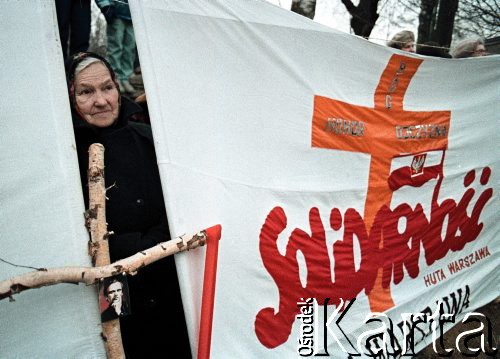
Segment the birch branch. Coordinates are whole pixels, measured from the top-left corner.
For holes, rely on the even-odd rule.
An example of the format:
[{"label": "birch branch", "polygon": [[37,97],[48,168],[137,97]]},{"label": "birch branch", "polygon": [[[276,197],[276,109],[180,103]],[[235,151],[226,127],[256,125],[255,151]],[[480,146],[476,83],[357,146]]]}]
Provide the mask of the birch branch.
[{"label": "birch branch", "polygon": [[[90,144],[89,151],[88,173],[87,171],[89,194],[89,208],[86,214],[86,224],[90,233],[89,252],[94,266],[105,266],[110,264],[109,243],[107,239],[110,233],[107,232],[106,209],[106,193],[104,169],[104,146],[98,143]],[[122,341],[120,323],[118,318],[101,323],[102,329],[102,335],[108,359],[120,359],[125,358],[125,354]]]},{"label": "birch branch", "polygon": [[183,251],[187,251],[205,245],[208,240],[219,240],[221,233],[221,226],[217,225],[194,234],[181,236],[159,244],[146,250],[137,253],[129,257],[122,259],[111,264],[98,267],[88,267],[82,266],[51,268],[47,269],[43,268],[38,270],[26,273],[0,282],[0,300],[7,298],[13,301],[13,296],[27,290],[53,285],[60,283],[70,283],[74,284],[83,283],[87,285],[92,285],[97,283],[101,279],[122,273],[126,273],[130,275],[134,275],[142,268],[150,264],[163,258]]},{"label": "birch branch", "polygon": [[95,143],[89,147],[89,161],[87,177],[88,177],[89,199],[89,208],[86,214],[86,225],[90,233],[89,254],[91,256],[93,265],[100,266],[110,264],[109,245],[107,239],[110,233],[107,232],[106,213],[106,192],[104,172],[104,145]]}]

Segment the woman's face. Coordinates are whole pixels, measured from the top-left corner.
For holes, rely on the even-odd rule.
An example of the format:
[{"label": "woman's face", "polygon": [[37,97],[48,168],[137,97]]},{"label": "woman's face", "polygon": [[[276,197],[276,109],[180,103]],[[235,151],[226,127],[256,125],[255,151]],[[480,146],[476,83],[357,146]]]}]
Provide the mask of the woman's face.
[{"label": "woman's face", "polygon": [[416,49],[415,42],[411,41],[404,44],[401,49],[403,51],[412,52],[410,53],[415,53],[416,51]]},{"label": "woman's face", "polygon": [[471,56],[474,57],[478,57],[485,56],[486,54],[486,50],[484,45],[482,44],[477,44],[477,45],[474,52],[473,52]]},{"label": "woman's face", "polygon": [[113,124],[118,117],[119,111],[119,93],[107,67],[99,62],[90,65],[80,72],[76,77],[74,83],[75,102],[76,110],[85,121],[90,124],[99,127],[107,127]]}]

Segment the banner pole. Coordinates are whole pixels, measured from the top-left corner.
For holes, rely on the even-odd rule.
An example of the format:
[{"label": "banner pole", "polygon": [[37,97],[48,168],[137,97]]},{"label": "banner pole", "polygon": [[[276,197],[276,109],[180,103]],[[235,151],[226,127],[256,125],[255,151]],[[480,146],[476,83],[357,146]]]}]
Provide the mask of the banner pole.
[{"label": "banner pole", "polygon": [[210,359],[210,354],[214,306],[215,298],[216,276],[217,272],[218,250],[218,245],[221,235],[221,225],[217,225],[206,229],[207,239],[207,250],[205,262],[205,266],[203,287],[199,337],[198,348],[198,359]]}]

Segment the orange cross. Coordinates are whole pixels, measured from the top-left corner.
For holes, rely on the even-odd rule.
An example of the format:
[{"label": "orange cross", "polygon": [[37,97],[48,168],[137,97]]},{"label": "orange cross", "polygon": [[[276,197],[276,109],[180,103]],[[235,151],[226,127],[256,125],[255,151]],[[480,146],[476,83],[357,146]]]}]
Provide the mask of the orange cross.
[{"label": "orange cross", "polygon": [[[369,180],[365,205],[364,218],[368,234],[371,229],[377,211],[384,205],[391,206],[392,192],[387,183],[390,172],[392,159],[398,156],[436,150],[447,149],[450,118],[450,111],[417,112],[403,110],[403,99],[410,82],[423,60],[394,54],[390,59],[380,79],[374,95],[375,108],[359,106],[315,95],[312,128],[312,147],[364,153],[371,154]],[[369,296],[371,312],[382,312],[394,306],[389,288],[382,288],[382,269],[379,269],[374,287]],[[383,242],[379,245],[383,248]]]}]

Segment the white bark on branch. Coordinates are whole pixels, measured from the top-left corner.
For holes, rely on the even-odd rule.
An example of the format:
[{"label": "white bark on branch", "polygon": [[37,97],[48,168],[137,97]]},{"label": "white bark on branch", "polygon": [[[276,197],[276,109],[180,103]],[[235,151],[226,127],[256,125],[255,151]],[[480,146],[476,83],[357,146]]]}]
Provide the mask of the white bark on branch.
[{"label": "white bark on branch", "polygon": [[0,282],[0,300],[7,298],[13,301],[13,295],[17,294],[29,289],[33,289],[60,283],[71,283],[75,284],[82,283],[89,285],[96,284],[101,279],[121,273],[126,273],[130,275],[134,275],[143,267],[160,259],[179,252],[193,249],[204,245],[210,236],[206,232],[214,231],[213,240],[218,240],[220,237],[220,224],[192,235],[185,235],[159,244],[144,251],[139,252],[129,257],[104,266],[96,267],[65,267],[45,269],[44,268],[17,276],[7,280]]},{"label": "white bark on branch", "polygon": [[93,143],[89,148],[88,182],[89,194],[89,208],[86,214],[86,224],[90,233],[89,254],[92,259],[92,263],[96,266],[103,266],[110,263],[109,244],[107,238],[109,235],[107,230],[106,213],[106,192],[104,172],[104,145],[97,143]]},{"label": "white bark on branch", "polygon": [[[106,213],[106,193],[104,169],[104,146],[99,143],[95,143],[89,146],[89,159],[87,176],[88,180],[89,196],[89,208],[86,214],[86,223],[90,232],[89,253],[92,259],[92,264],[97,267],[105,266],[110,264],[109,243],[107,239],[109,235],[107,228]],[[120,359],[125,358],[119,318],[101,323],[103,337],[107,355],[108,359]]]}]

